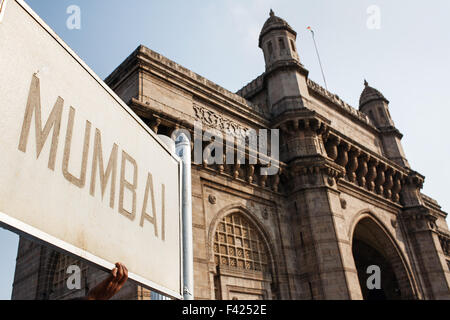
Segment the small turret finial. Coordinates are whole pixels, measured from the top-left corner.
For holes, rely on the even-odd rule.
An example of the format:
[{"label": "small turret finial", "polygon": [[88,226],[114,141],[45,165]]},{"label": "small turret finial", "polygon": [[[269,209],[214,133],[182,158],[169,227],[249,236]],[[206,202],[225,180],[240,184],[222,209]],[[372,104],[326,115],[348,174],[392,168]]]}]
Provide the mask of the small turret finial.
[{"label": "small turret finial", "polygon": [[270,17],[273,17],[275,15],[273,10],[271,8],[270,10]]},{"label": "small turret finial", "polygon": [[366,88],[368,85],[368,83],[366,79],[364,79],[364,84]]}]

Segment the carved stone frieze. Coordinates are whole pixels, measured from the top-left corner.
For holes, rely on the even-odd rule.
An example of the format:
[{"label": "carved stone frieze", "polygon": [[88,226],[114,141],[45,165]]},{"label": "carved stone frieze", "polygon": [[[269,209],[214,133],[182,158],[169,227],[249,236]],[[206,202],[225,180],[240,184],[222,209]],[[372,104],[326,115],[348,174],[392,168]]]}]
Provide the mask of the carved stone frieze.
[{"label": "carved stone frieze", "polygon": [[219,130],[227,134],[235,136],[246,137],[250,129],[243,126],[231,120],[226,118],[219,114],[204,107],[194,104],[193,106],[195,114],[195,118],[203,124],[211,128]]}]

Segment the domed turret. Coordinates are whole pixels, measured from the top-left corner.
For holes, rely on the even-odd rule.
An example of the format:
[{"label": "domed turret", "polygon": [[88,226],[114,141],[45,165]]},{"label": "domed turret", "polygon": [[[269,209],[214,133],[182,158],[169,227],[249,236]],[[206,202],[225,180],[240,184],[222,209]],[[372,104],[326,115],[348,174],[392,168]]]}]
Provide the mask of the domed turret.
[{"label": "domed turret", "polygon": [[295,43],[297,34],[287,22],[274,14],[273,10],[270,11],[270,16],[262,28],[259,38],[259,47],[263,50],[266,64],[266,69],[270,69],[276,62],[294,60],[300,62]]},{"label": "domed turret", "polygon": [[273,30],[287,30],[293,34],[296,37],[297,34],[289,24],[283,19],[277,16],[275,16],[274,12],[271,8],[270,12],[270,16],[263,26],[263,27],[260,33],[259,40],[259,45],[261,48],[261,39],[269,32]]},{"label": "domed turret", "polygon": [[359,106],[360,111],[368,115],[372,121],[378,128],[385,127],[394,127],[394,124],[389,112],[388,106],[389,102],[378,90],[370,86],[366,80],[364,82],[365,87],[360,97]]},{"label": "domed turret", "polygon": [[369,86],[367,81],[365,79],[364,83],[365,87],[360,97],[359,106],[360,109],[366,104],[372,101],[374,101],[378,100],[383,101],[387,103],[389,103],[389,102],[378,90],[374,88]]},{"label": "domed turret", "polygon": [[402,135],[395,127],[389,111],[389,102],[380,91],[370,86],[366,80],[364,82],[365,87],[360,97],[359,107],[360,111],[368,115],[372,122],[379,129],[384,155],[401,166],[409,168],[409,164],[404,153],[401,143]]},{"label": "domed turret", "polygon": [[289,24],[281,18],[276,16],[272,9],[270,11],[270,16],[264,24],[261,31],[259,39],[259,47],[263,50],[265,61],[265,65],[264,82],[267,89],[267,96],[266,101],[273,117],[276,117],[289,110],[294,110],[306,107],[304,97],[308,97],[308,91],[307,82],[308,72],[300,62],[295,43],[297,34]]}]

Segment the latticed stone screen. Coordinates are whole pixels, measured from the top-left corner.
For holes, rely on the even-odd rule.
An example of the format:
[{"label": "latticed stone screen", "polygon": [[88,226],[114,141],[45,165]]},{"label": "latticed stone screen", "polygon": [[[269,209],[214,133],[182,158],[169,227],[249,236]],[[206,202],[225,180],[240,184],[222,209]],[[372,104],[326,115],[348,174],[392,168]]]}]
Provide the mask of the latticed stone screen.
[{"label": "latticed stone screen", "polygon": [[216,265],[227,266],[240,269],[256,271],[263,271],[267,270],[267,249],[259,233],[251,222],[238,213],[226,216],[219,224],[216,231],[214,241],[214,259]]}]

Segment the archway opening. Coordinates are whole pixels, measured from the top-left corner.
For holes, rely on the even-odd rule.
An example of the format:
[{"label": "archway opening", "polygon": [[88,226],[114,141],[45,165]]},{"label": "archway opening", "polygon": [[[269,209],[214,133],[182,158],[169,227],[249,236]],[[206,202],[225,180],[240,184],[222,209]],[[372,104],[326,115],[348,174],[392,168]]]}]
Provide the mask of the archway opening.
[{"label": "archway opening", "polygon": [[214,235],[213,248],[213,254],[216,267],[216,272],[214,277],[215,299],[248,300],[271,299],[276,297],[274,290],[274,285],[272,277],[272,271],[270,255],[268,247],[264,240],[263,236],[254,223],[253,223],[241,213],[236,212],[225,216],[218,224]]},{"label": "archway opening", "polygon": [[[355,239],[353,243],[352,249],[361,289],[364,300],[395,300],[400,299],[400,291],[395,274],[388,260],[377,250],[365,242]],[[378,288],[374,277],[377,277],[378,271],[380,276],[380,285]],[[379,268],[370,269],[370,266],[375,266]]]},{"label": "archway opening", "polygon": [[413,294],[407,270],[401,257],[393,242],[389,236],[376,221],[368,217],[361,219],[355,228],[353,235],[352,248],[353,256],[364,301],[365,300],[394,300],[407,299],[411,298]]}]

